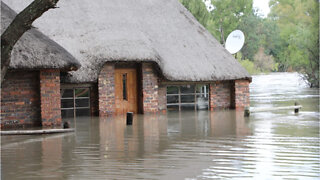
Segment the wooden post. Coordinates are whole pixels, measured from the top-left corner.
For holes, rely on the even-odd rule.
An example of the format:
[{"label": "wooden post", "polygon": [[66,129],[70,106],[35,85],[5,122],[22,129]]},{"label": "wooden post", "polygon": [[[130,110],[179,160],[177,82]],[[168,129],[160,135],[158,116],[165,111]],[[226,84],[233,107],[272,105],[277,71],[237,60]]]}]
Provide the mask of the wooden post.
[{"label": "wooden post", "polygon": [[[294,111],[294,113],[299,113],[299,108],[295,108]],[[295,102],[295,106],[298,106],[300,104],[297,102]]]}]

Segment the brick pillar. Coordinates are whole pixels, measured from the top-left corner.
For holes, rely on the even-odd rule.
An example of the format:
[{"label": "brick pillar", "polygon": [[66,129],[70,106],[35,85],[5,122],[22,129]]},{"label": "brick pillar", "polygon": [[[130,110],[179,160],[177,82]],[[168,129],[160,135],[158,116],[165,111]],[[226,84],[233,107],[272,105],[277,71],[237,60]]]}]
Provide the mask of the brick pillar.
[{"label": "brick pillar", "polygon": [[159,111],[163,113],[166,113],[167,107],[167,102],[166,95],[167,89],[166,85],[159,85],[158,94],[158,99]]},{"label": "brick pillar", "polygon": [[231,104],[231,83],[228,81],[218,81],[210,84],[210,91],[209,95],[210,99],[209,98],[210,104],[210,109],[211,111],[215,109],[221,109],[230,108]]},{"label": "brick pillar", "polygon": [[104,116],[113,115],[115,112],[115,80],[114,76],[115,72],[115,68],[114,64],[112,64],[106,63],[102,68],[99,75],[98,80],[98,84],[99,104],[99,114],[100,116]]},{"label": "brick pillar", "polygon": [[41,115],[42,125],[43,127],[54,126],[60,126],[61,124],[61,110],[60,89],[60,71],[55,69],[46,69],[40,71],[40,87],[41,109]]},{"label": "brick pillar", "polygon": [[249,91],[249,83],[251,83],[247,80],[235,80],[234,88],[235,90],[234,94],[235,100],[235,105],[234,105],[236,109],[243,109],[250,106]]},{"label": "brick pillar", "polygon": [[143,112],[145,113],[158,112],[159,108],[158,107],[158,79],[156,74],[153,68],[151,63],[142,63],[142,79],[143,103]]}]

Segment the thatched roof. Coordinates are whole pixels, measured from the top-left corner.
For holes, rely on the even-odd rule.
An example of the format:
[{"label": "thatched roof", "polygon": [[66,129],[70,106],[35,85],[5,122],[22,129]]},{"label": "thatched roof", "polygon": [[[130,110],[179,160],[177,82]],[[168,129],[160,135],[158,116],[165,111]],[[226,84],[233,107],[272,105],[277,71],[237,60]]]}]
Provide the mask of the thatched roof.
[{"label": "thatched roof", "polygon": [[[81,62],[82,67],[78,71],[70,72],[71,76],[69,78],[69,82],[96,82],[100,69],[105,62],[112,61],[152,61],[159,65],[163,75],[169,80],[178,81],[209,81],[222,80],[245,79],[251,78],[248,73],[220,44],[177,0],[66,0],[61,0],[58,4],[59,8],[49,11],[36,21],[35,26],[44,32],[51,38],[60,44]],[[32,0],[3,0],[20,12]]]},{"label": "thatched roof", "polygon": [[[9,69],[39,69],[54,68],[60,69],[63,71],[76,70],[80,67],[80,63],[69,53],[65,49],[36,29],[32,28],[23,35],[18,41],[15,45],[12,52],[11,60],[9,65]],[[12,21],[16,15],[16,13],[4,3],[1,1],[1,35],[4,31]]]}]

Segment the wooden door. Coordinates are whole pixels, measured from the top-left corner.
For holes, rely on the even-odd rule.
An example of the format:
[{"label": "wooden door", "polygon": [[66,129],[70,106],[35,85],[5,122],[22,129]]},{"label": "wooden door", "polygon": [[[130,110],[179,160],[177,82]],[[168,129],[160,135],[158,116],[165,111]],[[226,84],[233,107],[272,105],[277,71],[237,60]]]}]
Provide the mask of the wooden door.
[{"label": "wooden door", "polygon": [[137,72],[135,68],[128,68],[124,69],[122,68],[120,69],[115,69],[115,98],[116,114],[124,114],[128,112],[138,113],[138,102],[137,81]]}]

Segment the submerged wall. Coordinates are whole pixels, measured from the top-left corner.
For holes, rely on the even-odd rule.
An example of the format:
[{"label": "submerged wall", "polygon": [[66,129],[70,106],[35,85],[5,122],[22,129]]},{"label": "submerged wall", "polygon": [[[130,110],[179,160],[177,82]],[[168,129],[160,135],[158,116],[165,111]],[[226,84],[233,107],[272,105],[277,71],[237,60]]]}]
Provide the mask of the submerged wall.
[{"label": "submerged wall", "polygon": [[99,111],[99,115],[102,116],[113,115],[115,112],[115,65],[110,63],[106,63],[102,68],[98,77],[98,88],[99,106],[98,104]]},{"label": "submerged wall", "polygon": [[14,128],[38,126],[61,126],[61,117],[60,84],[60,70],[48,70],[34,71],[9,71],[6,76],[6,80],[2,83],[1,92],[1,128]]},{"label": "submerged wall", "polygon": [[41,109],[41,114],[42,126],[60,126],[62,121],[61,116],[61,105],[60,84],[60,70],[52,69],[48,69],[44,70],[40,70],[40,87]]},{"label": "submerged wall", "polygon": [[1,87],[1,128],[15,128],[29,126],[40,126],[41,124],[40,94],[39,71],[8,71],[5,79]]},{"label": "submerged wall", "polygon": [[[148,113],[154,113],[159,111],[160,106],[164,111],[166,107],[165,96],[165,86],[160,87],[160,93],[164,96],[159,97],[158,75],[152,63],[142,63],[140,64],[136,64],[135,66],[137,69],[138,90],[139,91],[137,95],[139,99],[138,104],[139,112]],[[98,106],[94,106],[99,108],[99,115],[102,116],[114,115],[116,111],[115,100],[115,63],[106,63],[102,68],[99,74],[98,81],[98,89],[99,101]],[[122,66],[125,67],[125,64],[122,63]]]},{"label": "submerged wall", "polygon": [[159,97],[158,94],[158,78],[156,73],[151,63],[142,63],[142,81],[143,101],[143,112],[146,113],[158,112],[159,109],[158,104]]},{"label": "submerged wall", "polygon": [[235,103],[234,107],[237,109],[242,109],[246,107],[250,107],[250,97],[249,86],[250,82],[247,80],[236,80],[235,82],[234,89]]},{"label": "submerged wall", "polygon": [[162,84],[159,84],[158,91],[158,108],[160,112],[165,113],[166,113],[167,107],[167,101],[166,97],[167,91],[167,86]]},{"label": "submerged wall", "polygon": [[249,87],[250,81],[248,80],[235,80],[233,81],[219,81],[210,83],[210,110],[220,109],[231,108],[239,109],[243,109],[250,106],[250,100]]},{"label": "submerged wall", "polygon": [[[167,99],[166,94],[168,84],[173,85],[176,83],[174,82],[167,81],[159,77],[159,74],[153,64],[148,62],[142,62],[137,70],[139,75],[138,79],[141,86],[139,89],[138,98],[140,98],[139,111],[144,113],[165,112],[167,111]],[[226,81],[199,82],[199,84],[209,84],[209,109],[211,110],[235,108],[238,109],[243,109],[250,106],[249,97],[249,80],[230,80]],[[99,96],[99,110],[100,116],[115,114],[115,77],[115,63],[107,63],[103,66],[99,76],[98,82]],[[179,85],[183,85],[194,84],[194,82],[175,82]],[[121,64],[125,67],[126,67],[126,64]]]},{"label": "submerged wall", "polygon": [[233,106],[232,103],[232,87],[233,85],[231,81],[216,81],[218,82],[214,82],[210,83],[209,90],[210,88],[210,100],[209,98],[210,104],[210,110],[218,109],[229,108]]}]

